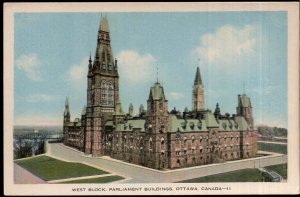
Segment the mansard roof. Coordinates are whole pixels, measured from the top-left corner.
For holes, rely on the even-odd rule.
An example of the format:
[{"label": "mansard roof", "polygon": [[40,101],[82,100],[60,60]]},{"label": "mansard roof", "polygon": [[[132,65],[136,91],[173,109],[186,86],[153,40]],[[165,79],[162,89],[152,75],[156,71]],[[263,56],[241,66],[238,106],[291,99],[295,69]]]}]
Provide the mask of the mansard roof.
[{"label": "mansard roof", "polygon": [[164,95],[164,90],[160,83],[158,82],[156,82],[150,89],[149,99],[154,100],[159,100],[163,99],[166,100],[165,93]]},{"label": "mansard roof", "polygon": [[243,94],[240,98],[240,103],[242,107],[251,107],[251,105],[250,98],[245,94]]},{"label": "mansard roof", "polygon": [[204,131],[202,132],[208,131],[207,126],[205,121],[197,119],[184,119],[178,118],[174,115],[171,115],[170,122],[170,132],[178,132],[176,131],[183,132],[199,132]]},{"label": "mansard roof", "polygon": [[[118,131],[124,131],[124,132],[128,131],[132,131],[136,129],[138,129],[142,132],[145,132],[145,120],[143,119],[133,119],[131,120],[127,120],[127,121],[123,123],[117,124],[115,130]],[[106,126],[114,126],[113,121],[107,121],[105,125]]]},{"label": "mansard roof", "polygon": [[207,111],[205,114],[205,120],[208,128],[209,127],[219,127],[219,126],[214,116],[211,111]]},{"label": "mansard roof", "polygon": [[246,121],[244,117],[240,116],[237,116],[229,118],[220,119],[216,120],[215,118],[209,110],[208,112],[206,112],[203,119],[187,118],[189,119],[179,118],[175,115],[171,115],[170,120],[170,132],[204,132],[208,131],[208,127],[213,127],[218,128],[219,131],[231,131],[250,130],[250,128]]}]

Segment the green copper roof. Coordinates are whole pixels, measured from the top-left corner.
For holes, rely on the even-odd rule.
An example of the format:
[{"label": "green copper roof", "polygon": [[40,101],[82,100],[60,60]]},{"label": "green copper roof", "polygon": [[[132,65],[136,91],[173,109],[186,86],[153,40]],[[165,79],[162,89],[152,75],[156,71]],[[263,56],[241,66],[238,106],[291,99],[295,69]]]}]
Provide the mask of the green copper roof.
[{"label": "green copper roof", "polygon": [[207,127],[219,127],[219,126],[214,116],[211,111],[208,111],[205,115],[205,119]]},{"label": "green copper roof", "polygon": [[238,124],[239,130],[246,130],[250,129],[250,128],[246,121],[244,117],[240,116],[236,116],[235,118],[235,122]]},{"label": "green copper roof", "polygon": [[219,122],[219,131],[235,131],[239,130],[239,126],[238,125],[234,120],[230,119],[220,119]]},{"label": "green copper roof", "polygon": [[159,84],[161,83],[157,82],[154,84],[155,85],[151,87],[150,92],[150,96],[148,96],[154,100],[158,100],[165,99],[167,98],[165,97],[163,87]]},{"label": "green copper roof", "polygon": [[195,79],[194,81],[194,85],[202,85],[202,81],[200,73],[200,71],[199,67],[197,67]]},{"label": "green copper roof", "polygon": [[144,119],[140,119],[138,120],[129,120],[124,123],[118,124],[116,126],[116,131],[131,131],[135,129],[140,129],[143,133],[145,130],[145,121]]},{"label": "green copper roof", "polygon": [[250,98],[245,94],[244,93],[241,97],[241,101],[242,107],[251,107],[251,105]]},{"label": "green copper roof", "polygon": [[206,128],[206,123],[204,120],[192,119],[178,119],[175,115],[171,115],[170,120],[170,132],[178,132],[176,131],[184,132],[201,132],[208,131],[207,126]]}]

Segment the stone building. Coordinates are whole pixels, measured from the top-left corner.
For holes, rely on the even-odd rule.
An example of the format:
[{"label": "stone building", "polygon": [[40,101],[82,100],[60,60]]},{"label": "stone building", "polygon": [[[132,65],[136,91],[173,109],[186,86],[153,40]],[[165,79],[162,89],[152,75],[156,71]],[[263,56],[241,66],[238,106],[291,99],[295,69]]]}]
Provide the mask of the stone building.
[{"label": "stone building", "polygon": [[222,115],[218,103],[213,114],[211,110],[205,109],[205,89],[202,81],[199,67],[197,68],[192,93],[192,111],[185,109],[183,114],[175,109],[169,111],[168,102],[162,85],[158,81],[150,88],[146,111],[143,105],[140,106],[138,115],[134,115],[134,109],[131,103],[128,113],[124,113],[119,96],[119,78],[117,61],[113,55],[107,18],[102,18],[100,24],[97,40],[97,46],[94,61],[90,58],[88,64],[87,87],[87,105],[83,110],[81,119],[77,118],[72,123],[71,118],[69,98],[66,102],[64,116],[64,144],[75,148],[85,153],[97,157],[106,155],[116,159],[156,169],[170,169],[201,165],[253,157],[257,154],[257,132],[254,128],[253,123],[252,108],[250,99],[246,94],[238,95],[237,113],[232,115],[227,113]]}]

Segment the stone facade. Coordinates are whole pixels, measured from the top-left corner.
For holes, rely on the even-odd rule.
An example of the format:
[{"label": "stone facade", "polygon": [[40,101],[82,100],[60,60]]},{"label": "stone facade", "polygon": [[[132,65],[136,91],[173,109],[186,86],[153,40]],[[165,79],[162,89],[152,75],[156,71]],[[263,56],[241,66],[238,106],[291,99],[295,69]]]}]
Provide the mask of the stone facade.
[{"label": "stone facade", "polygon": [[97,47],[94,61],[90,59],[88,64],[89,70],[87,78],[88,83],[87,92],[87,105],[83,110],[81,118],[71,122],[70,103],[67,97],[64,115],[64,144],[75,148],[93,156],[106,156],[155,169],[170,169],[216,163],[252,157],[257,154],[257,132],[254,128],[253,123],[252,108],[250,99],[246,94],[238,95],[238,101],[237,114],[228,114],[222,115],[218,103],[214,113],[209,110],[205,110],[204,91],[199,68],[197,68],[192,95],[192,111],[186,110],[182,113],[174,109],[169,112],[168,101],[164,93],[164,89],[158,81],[150,88],[146,111],[141,104],[139,114],[135,116],[133,112],[133,104],[130,105],[128,114],[124,114],[119,97],[119,80],[117,60],[113,59],[112,49],[110,44],[109,28],[107,18],[102,18],[98,32]]}]

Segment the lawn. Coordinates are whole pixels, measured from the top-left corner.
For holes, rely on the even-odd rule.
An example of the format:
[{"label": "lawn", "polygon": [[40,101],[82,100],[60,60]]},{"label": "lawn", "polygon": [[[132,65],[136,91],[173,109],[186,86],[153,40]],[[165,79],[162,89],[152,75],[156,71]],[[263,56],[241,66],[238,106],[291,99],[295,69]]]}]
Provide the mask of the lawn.
[{"label": "lawn", "polygon": [[74,181],[59,182],[62,183],[107,183],[115,181],[121,180],[124,178],[120,176],[107,176],[105,177],[93,178],[89,179],[73,180]]},{"label": "lawn", "polygon": [[16,163],[22,167],[26,169],[35,175],[47,181],[52,180],[56,180],[61,179],[88,176],[105,174],[109,173],[102,170],[97,169],[80,163],[71,162],[67,162],[55,159],[51,157],[45,156],[37,156],[39,157],[35,157],[27,159],[16,161],[14,162]]},{"label": "lawn", "polygon": [[259,145],[258,149],[264,151],[274,152],[283,154],[287,154],[287,145],[277,144],[260,143],[259,143],[258,142],[258,147]]},{"label": "lawn", "polygon": [[281,164],[277,165],[274,165],[265,167],[266,169],[271,170],[272,170],[278,173],[285,179],[287,179],[287,164]]},{"label": "lawn", "polygon": [[184,183],[196,183],[215,182],[261,182],[264,177],[262,173],[257,169],[244,169],[242,170],[234,171],[230,172],[213,175],[209,176],[192,179],[181,181],[179,182]]}]

